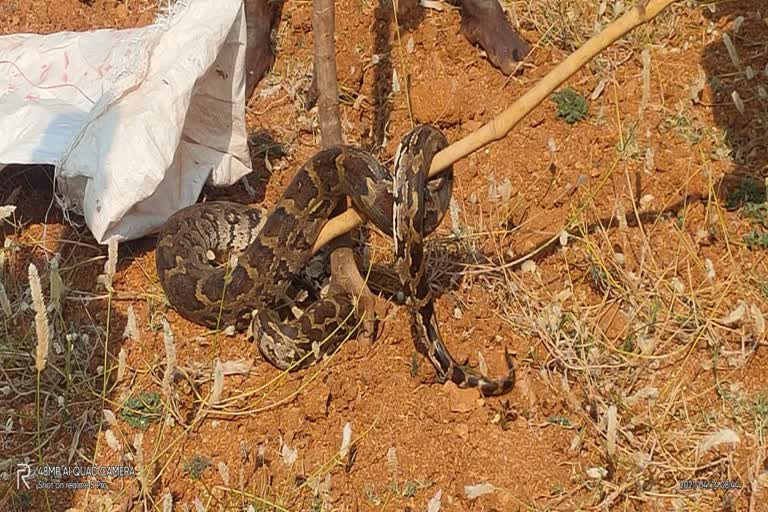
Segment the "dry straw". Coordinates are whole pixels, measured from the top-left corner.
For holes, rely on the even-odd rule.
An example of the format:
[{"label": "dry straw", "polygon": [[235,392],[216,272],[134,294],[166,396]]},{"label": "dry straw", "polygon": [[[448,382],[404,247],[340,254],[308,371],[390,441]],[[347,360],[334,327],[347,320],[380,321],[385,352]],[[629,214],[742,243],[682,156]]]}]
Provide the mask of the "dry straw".
[{"label": "dry straw", "polygon": [[108,257],[104,267],[104,272],[100,277],[100,279],[107,291],[114,292],[113,283],[114,277],[116,273],[116,266],[118,254],[118,245],[116,237],[111,237],[108,242]]},{"label": "dry straw", "polygon": [[3,312],[6,317],[9,318],[12,316],[12,311],[10,302],[2,282],[0,282],[0,308]]},{"label": "dry straw", "polygon": [[224,368],[222,364],[218,358],[217,358],[214,365],[214,378],[211,395],[210,402],[211,405],[215,405],[219,403],[221,399],[222,394],[224,385]]},{"label": "dry straw", "polygon": [[161,321],[163,329],[163,337],[166,356],[166,366],[162,383],[162,389],[166,398],[170,401],[172,396],[171,391],[171,386],[173,379],[173,375],[175,371],[176,357],[176,350],[173,333],[166,319],[162,319]]},{"label": "dry straw", "polygon": [[35,265],[30,263],[28,270],[28,276],[29,282],[35,314],[35,327],[37,343],[35,363],[37,371],[40,372],[45,368],[49,351],[50,339],[50,330],[38,271]]},{"label": "dry straw", "polygon": [[133,306],[129,304],[127,311],[127,316],[126,325],[123,333],[123,337],[137,342],[141,342],[140,332],[138,326],[135,312]]},{"label": "dry straw", "polygon": [[59,265],[58,258],[54,258],[50,263],[49,268],[50,272],[49,276],[50,286],[50,296],[51,304],[57,313],[61,313],[62,309],[61,308],[62,302],[61,302],[65,287],[59,271]]}]

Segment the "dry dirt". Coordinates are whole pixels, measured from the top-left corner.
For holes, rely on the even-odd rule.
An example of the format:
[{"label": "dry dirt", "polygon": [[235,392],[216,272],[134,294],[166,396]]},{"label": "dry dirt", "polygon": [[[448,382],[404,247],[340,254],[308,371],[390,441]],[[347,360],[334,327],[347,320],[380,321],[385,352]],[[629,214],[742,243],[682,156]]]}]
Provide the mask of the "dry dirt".
[{"label": "dry dirt", "polygon": [[[768,166],[768,100],[758,90],[768,84],[768,4],[742,0],[718,3],[715,11],[684,1],[650,27],[642,27],[568,82],[589,100],[589,118],[571,126],[556,116],[556,104],[547,100],[508,136],[455,165],[457,216],[446,220],[430,244],[442,332],[455,356],[476,365],[482,353],[491,373],[501,372],[504,345],[516,355],[518,384],[507,397],[488,399],[435,382],[428,363],[415,356],[405,309],[381,299],[381,334],[372,346],[349,341],[327,362],[283,378],[242,335],[213,334],[178,317],[166,304],[154,271],[154,238],[121,245],[112,295],[96,282],[107,256],[84,229],[70,226],[56,207],[45,217],[50,200],[50,173],[6,169],[0,176],[0,205],[16,204],[14,224],[0,233],[20,250],[7,252],[0,273],[12,303],[29,302],[26,266],[34,260],[48,283],[47,260],[57,252],[67,291],[62,312],[52,321],[61,352],[54,350],[40,379],[42,428],[36,421],[33,312],[24,310],[0,322],[0,389],[0,448],[8,481],[0,481],[0,510],[160,510],[168,493],[180,510],[239,510],[424,510],[439,497],[442,510],[768,510],[766,431],[768,424],[768,365],[762,316],[768,313],[766,248],[749,249],[743,238],[762,229],[736,208],[725,208],[735,190],[752,189],[763,195]],[[509,2],[524,36],[537,45],[521,76],[505,78],[460,36],[457,11],[413,10],[396,30],[389,1],[338,0],[336,43],[345,140],[371,148],[386,161],[410,125],[408,98],[414,121],[435,124],[454,142],[501,112],[589,35],[594,22],[614,16],[618,2],[608,2],[604,15],[588,0]],[[287,0],[276,31],[277,61],[249,104],[249,126],[262,142],[254,145],[254,176],[227,191],[206,190],[206,195],[271,205],[298,166],[320,147],[316,112],[302,108],[311,66],[311,2]],[[2,0],[0,34],[137,26],[153,22],[155,1]],[[53,464],[128,464],[148,471],[143,490],[134,479],[111,479],[109,492],[16,492],[12,464],[26,458]],[[161,393],[163,419],[143,430],[129,425],[120,411],[126,398],[145,392]],[[165,401],[161,383],[166,360],[161,317],[168,320],[175,342],[177,367],[201,373],[175,382],[173,407]],[[215,360],[254,363],[249,375],[226,376],[222,402],[213,408],[203,402],[211,388],[210,370]],[[695,479],[737,482],[739,489],[681,491],[680,482]],[[392,244],[376,233],[366,233],[374,260],[387,263]],[[336,459],[346,423],[351,425],[355,457]],[[123,337],[129,306],[136,312],[140,342]],[[734,432],[740,440],[702,449],[723,428]],[[471,501],[464,487],[488,482],[496,490]],[[734,40],[742,68],[736,68],[721,38],[726,30]],[[650,49],[649,88],[644,92],[642,48]],[[195,456],[212,462],[198,477],[191,468]],[[260,152],[266,137],[288,155]],[[121,349],[128,369],[120,381],[116,370]],[[529,264],[507,264],[538,249]],[[105,421],[101,409],[115,411],[117,423]],[[738,110],[732,91],[742,97],[744,113]],[[111,447],[105,436],[115,436],[120,448]],[[618,430],[609,426],[616,406]],[[567,226],[570,240],[557,236]]]}]

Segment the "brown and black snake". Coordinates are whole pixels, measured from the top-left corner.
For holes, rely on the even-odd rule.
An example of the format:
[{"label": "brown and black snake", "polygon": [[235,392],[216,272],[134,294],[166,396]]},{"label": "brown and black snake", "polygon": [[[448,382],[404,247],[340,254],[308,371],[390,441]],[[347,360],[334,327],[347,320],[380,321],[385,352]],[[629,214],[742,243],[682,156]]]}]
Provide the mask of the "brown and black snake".
[{"label": "brown and black snake", "polygon": [[354,297],[335,292],[310,304],[297,319],[281,318],[277,311],[288,302],[288,289],[312,255],[313,245],[338,202],[349,196],[355,209],[384,233],[395,238],[397,274],[405,292],[412,319],[412,333],[417,350],[431,360],[440,380],[450,380],[460,387],[477,387],[485,396],[506,393],[515,384],[511,357],[505,352],[508,374],[492,380],[457,362],[451,356],[440,335],[427,275],[422,239],[439,225],[447,211],[452,191],[453,172],[450,168],[433,178],[427,178],[431,160],[448,142],[435,127],[420,125],[406,135],[397,150],[394,177],[376,158],[360,148],[340,145],[321,150],[298,170],[271,213],[229,201],[194,204],[175,213],[161,229],[155,257],[160,282],[171,305],[185,318],[215,329],[231,325],[242,330],[250,327],[263,357],[280,369],[301,368],[332,352],[350,334],[357,322]]}]

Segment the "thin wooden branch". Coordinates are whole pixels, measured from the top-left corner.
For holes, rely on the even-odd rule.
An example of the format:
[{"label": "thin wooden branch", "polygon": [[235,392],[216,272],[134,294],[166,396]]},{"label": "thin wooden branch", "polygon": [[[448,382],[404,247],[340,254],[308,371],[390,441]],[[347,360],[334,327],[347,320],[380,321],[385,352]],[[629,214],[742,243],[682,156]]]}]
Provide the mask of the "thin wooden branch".
[{"label": "thin wooden branch", "polygon": [[[325,147],[343,143],[339,109],[337,76],[335,58],[334,31],[334,0],[313,0],[313,12],[312,16],[314,57],[314,73],[317,85],[319,118],[321,135],[321,145]],[[339,239],[330,256],[331,273],[334,284],[352,296],[358,298],[358,313],[364,315],[361,331],[361,339],[371,339],[374,334],[374,314],[375,298],[360,273],[355,262],[350,240],[344,237]],[[336,213],[344,214],[353,210],[347,209],[345,203],[340,203],[336,209]]]},{"label": "thin wooden branch", "polygon": [[312,17],[314,61],[314,77],[317,83],[318,97],[318,109],[322,148],[343,143],[339,111],[337,73],[335,59],[334,30],[334,5],[332,0],[313,0],[313,12]]},{"label": "thin wooden branch", "polygon": [[[502,139],[525,117],[581,68],[616,41],[635,28],[650,21],[672,4],[681,0],[641,0],[635,7],[594,36],[557,66],[513,104],[498,116],[474,132],[439,152],[433,160],[430,171],[430,176],[434,176],[449,166],[491,142]],[[315,251],[330,241],[364,222],[356,211],[349,209],[341,215],[330,220],[323,229],[315,245]]]}]

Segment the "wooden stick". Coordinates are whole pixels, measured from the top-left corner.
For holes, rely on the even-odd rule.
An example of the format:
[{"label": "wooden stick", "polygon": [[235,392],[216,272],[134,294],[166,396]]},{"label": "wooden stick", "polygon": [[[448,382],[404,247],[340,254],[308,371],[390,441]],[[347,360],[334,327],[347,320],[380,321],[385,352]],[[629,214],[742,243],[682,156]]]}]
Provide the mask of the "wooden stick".
[{"label": "wooden stick", "polygon": [[[530,112],[586,64],[616,41],[635,28],[650,21],[672,4],[680,0],[640,0],[638,4],[617,20],[610,24],[601,32],[591,38],[576,51],[558,65],[514,103],[502,113],[479,129],[441,151],[435,156],[430,169],[431,177],[489,143],[503,138]],[[328,242],[362,224],[363,220],[356,211],[349,209],[342,214],[330,220],[323,229],[314,247],[315,252]]]},{"label": "wooden stick", "polygon": [[[321,134],[321,145],[325,147],[343,143],[339,109],[337,74],[335,59],[334,30],[334,0],[313,0],[312,20],[314,53],[314,74],[318,90],[318,105]],[[352,296],[358,298],[358,312],[363,318],[360,334],[363,339],[370,340],[374,334],[374,317],[375,297],[369,289],[356,264],[351,246],[342,237],[330,256],[331,273],[334,284]],[[336,213],[342,212],[339,217],[352,210],[346,208],[346,200],[337,206]]]},{"label": "wooden stick", "polygon": [[337,74],[335,59],[334,30],[334,4],[332,0],[314,0],[312,18],[314,62],[314,78],[316,82],[318,91],[318,109],[322,148],[343,143],[339,109]]}]

